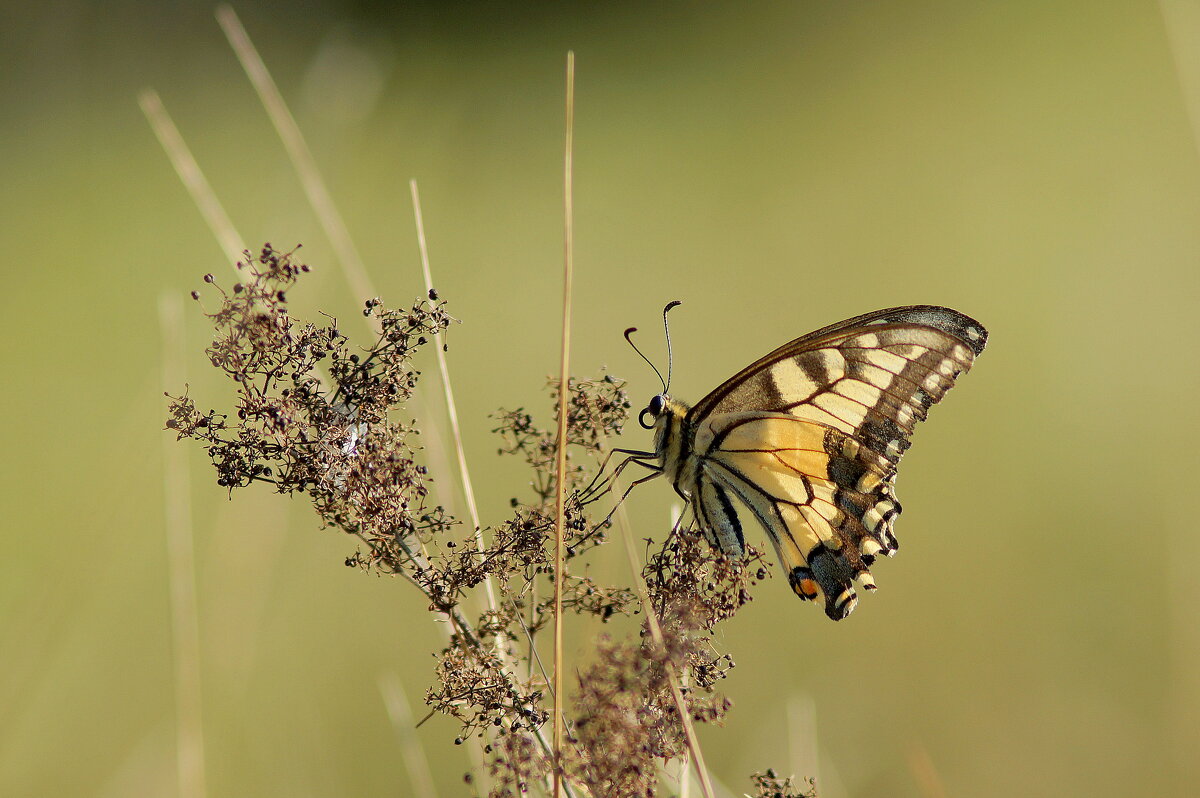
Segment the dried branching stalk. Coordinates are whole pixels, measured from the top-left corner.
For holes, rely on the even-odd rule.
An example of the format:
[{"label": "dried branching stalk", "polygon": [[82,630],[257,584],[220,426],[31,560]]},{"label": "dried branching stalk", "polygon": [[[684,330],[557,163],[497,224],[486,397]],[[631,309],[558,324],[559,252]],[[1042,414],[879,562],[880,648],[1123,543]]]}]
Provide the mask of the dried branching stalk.
[{"label": "dried branching stalk", "polygon": [[[418,588],[430,611],[449,620],[452,633],[439,655],[426,704],[460,722],[458,742],[481,746],[493,781],[490,796],[518,796],[553,776],[556,750],[542,732],[554,713],[551,693],[530,643],[532,633],[552,625],[557,615],[550,581],[561,591],[561,611],[608,620],[648,614],[639,600],[638,586],[600,583],[586,571],[587,559],[607,541],[606,530],[579,498],[607,441],[620,433],[631,407],[621,381],[612,377],[548,382],[552,401],[563,408],[564,432],[542,428],[525,408],[497,412],[498,451],[524,460],[531,473],[528,496],[512,500],[507,519],[487,528],[482,550],[473,530],[430,500],[430,476],[418,445],[420,422],[406,413],[420,374],[413,359],[455,320],[434,291],[401,310],[371,298],[363,307],[382,332],[363,349],[354,347],[334,317],[307,323],[289,314],[287,297],[310,267],[268,246],[239,264],[240,283],[224,290],[208,275],[205,302],[217,301],[207,314],[216,331],[207,356],[237,386],[236,406],[227,412],[203,411],[187,393],[172,397],[167,425],[179,437],[195,439],[208,450],[220,485],[230,491],[256,484],[309,498],[325,525],[360,542],[345,564],[367,571],[398,576]],[[769,574],[756,551],[736,562],[714,553],[694,531],[677,528],[646,556],[644,600],[659,621],[659,634],[643,623],[640,638],[606,637],[597,645],[593,662],[580,667],[573,708],[567,713],[560,759],[564,790],[569,796],[656,796],[662,765],[681,756],[688,744],[683,717],[694,723],[719,722],[731,705],[713,689],[733,666],[732,658],[716,650],[712,629],[751,599],[750,589]],[[564,557],[583,564],[574,574],[554,579],[555,526],[560,495]],[[506,600],[473,615],[474,596],[490,578]],[[671,673],[690,675],[686,685],[672,682]],[[558,440],[565,442],[560,469]]]},{"label": "dried branching stalk", "polygon": [[233,8],[225,3],[216,8],[216,18],[259,97],[288,154],[290,160],[308,198],[337,256],[347,280],[356,296],[365,297],[374,295],[371,279],[344,221],[322,177],[306,141],[270,73]]},{"label": "dried branching stalk", "polygon": [[803,785],[794,785],[794,777],[779,777],[773,770],[769,769],[766,772],[752,774],[752,780],[757,792],[752,798],[817,798],[817,789],[811,780],[805,781]]}]

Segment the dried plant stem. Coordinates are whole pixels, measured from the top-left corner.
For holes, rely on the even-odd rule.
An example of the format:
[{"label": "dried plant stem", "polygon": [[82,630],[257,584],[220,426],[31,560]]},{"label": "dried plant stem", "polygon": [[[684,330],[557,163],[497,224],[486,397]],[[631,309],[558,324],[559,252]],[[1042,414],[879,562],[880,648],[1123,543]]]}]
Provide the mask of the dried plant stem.
[{"label": "dried plant stem", "polygon": [[[483,532],[463,443],[456,404],[449,375],[444,334],[438,331],[435,335],[435,350],[459,473],[463,495],[474,531],[476,549],[482,554],[486,549]],[[409,184],[423,276],[427,293],[432,296],[433,282],[417,182],[414,178]],[[484,580],[487,608],[494,613],[499,611],[499,602],[494,582],[489,574]],[[506,638],[503,634],[496,636],[494,650],[506,669],[515,671],[508,657]],[[481,779],[486,776],[486,771],[479,765],[477,769]],[[478,750],[471,747],[472,755]]]},{"label": "dried plant stem", "polygon": [[[484,647],[470,623],[455,606],[439,612],[463,639],[478,651],[482,651]],[[423,553],[413,550],[403,539],[398,542],[418,571],[428,567]],[[552,760],[557,749],[551,745],[540,728],[534,726],[532,733],[543,753]],[[401,576],[418,590],[433,605],[433,597],[420,582],[407,572],[399,572]],[[569,785],[564,785],[566,795],[570,798],[575,798],[575,793]],[[481,770],[481,775],[485,772]]]},{"label": "dried plant stem", "polygon": [[410,707],[403,685],[398,675],[392,672],[379,676],[379,687],[390,719],[396,733],[412,786],[414,798],[437,798],[428,761],[416,735]]},{"label": "dried plant stem", "polygon": [[553,690],[553,681],[544,666],[538,653],[532,631],[521,616],[519,607],[513,599],[509,598],[510,602],[514,609],[514,617],[521,626],[528,640],[530,652],[529,665],[531,678],[532,670],[535,664],[547,684],[551,686],[551,690]]},{"label": "dried plant stem", "polygon": [[690,798],[691,792],[691,757],[690,750],[684,752],[680,760],[680,769],[678,781],[679,789],[679,798]]},{"label": "dried plant stem", "polygon": [[[700,745],[681,689],[679,675],[671,662],[664,662],[674,702],[679,713],[687,744],[700,783],[701,791],[705,798],[714,798],[714,793]],[[626,522],[621,524],[626,548],[636,584],[654,643],[661,650],[665,650],[665,643],[659,621],[655,612],[644,580],[641,574],[641,566],[636,553],[630,525]]]},{"label": "dried plant stem", "polygon": [[561,794],[563,778],[562,753],[564,689],[563,684],[564,663],[562,649],[562,593],[565,576],[564,560],[566,451],[567,443],[567,419],[569,396],[569,373],[571,298],[573,273],[573,126],[574,104],[574,53],[570,50],[567,54],[564,168],[564,271],[557,445],[556,454],[556,509],[554,575],[554,685],[553,746],[555,754],[553,774],[554,797],[558,798]]},{"label": "dried plant stem", "polygon": [[[660,623],[642,573],[642,566],[637,555],[631,526],[623,505],[618,505],[616,516],[621,532],[635,586],[640,599],[653,642],[661,650],[665,650],[665,642]],[[704,798],[714,798],[715,795],[702,752],[682,691],[680,677],[670,661],[664,663],[675,706],[679,714],[689,753],[700,783],[701,792]],[[614,479],[614,490],[619,492],[619,486]]]},{"label": "dried plant stem", "polygon": [[[485,548],[481,524],[464,449],[456,405],[449,375],[444,344],[444,335],[439,331],[435,336],[435,349],[457,460],[463,492],[470,518],[474,527],[477,549],[482,553]],[[434,291],[417,182],[411,179],[409,184],[413,205],[417,236],[425,285],[427,292]],[[497,611],[499,606],[494,585],[489,575],[484,581],[490,611]]]},{"label": "dried plant stem", "polygon": [[[483,650],[483,644],[476,634],[469,622],[457,607],[451,607],[444,610],[438,610],[472,646],[479,650]],[[411,561],[415,570],[419,573],[429,568],[423,547],[419,552],[413,549],[403,537],[398,537],[397,543]],[[436,605],[435,598],[412,574],[402,571],[398,573],[420,591],[425,598],[430,601],[431,605]]]},{"label": "dried plant stem", "polygon": [[321,176],[306,142],[270,74],[233,9],[224,3],[216,9],[216,18],[261,100],[286,149],[306,193],[344,270],[353,294],[359,297],[372,297],[376,295],[368,273],[343,221]]},{"label": "dried plant stem", "polygon": [[222,249],[230,266],[239,260],[246,248],[241,238],[163,105],[158,94],[152,88],[139,92],[138,99],[141,108],[171,163]]},{"label": "dried plant stem", "polygon": [[[170,436],[164,436],[166,532],[175,672],[176,726],[176,743],[179,795],[183,798],[202,798],[206,795],[205,760],[201,708],[200,653],[189,479],[185,453]],[[183,338],[182,303],[176,293],[162,295],[159,305],[163,342],[163,381],[167,389],[186,382],[181,366],[185,361]]]}]

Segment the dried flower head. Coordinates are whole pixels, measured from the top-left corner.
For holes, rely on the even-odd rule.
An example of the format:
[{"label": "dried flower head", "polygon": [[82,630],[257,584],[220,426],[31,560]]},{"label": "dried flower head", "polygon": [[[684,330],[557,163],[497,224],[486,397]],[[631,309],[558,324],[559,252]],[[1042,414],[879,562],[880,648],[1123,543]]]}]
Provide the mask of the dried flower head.
[{"label": "dried flower head", "polygon": [[[660,765],[685,753],[683,729],[669,687],[667,665],[683,673],[689,663],[713,661],[707,646],[678,626],[671,631],[664,630],[664,646],[660,649],[646,636],[640,642],[614,641],[606,637],[597,642],[598,661],[580,675],[578,687],[578,712],[573,727],[574,746],[568,770],[596,796],[656,796]],[[704,687],[698,691],[684,686],[687,707],[693,722],[718,722],[731,707],[727,699]]]},{"label": "dried flower head", "polygon": [[[295,262],[294,253],[278,253],[267,244],[257,257],[237,264],[247,278],[228,292],[220,288],[221,307],[209,315],[216,333],[207,353],[211,362],[238,386],[234,416],[211,411],[201,414],[189,396],[173,397],[167,427],[204,444],[217,471],[217,483],[231,490],[259,482],[271,484],[282,494],[307,493],[325,523],[362,538],[371,549],[371,562],[396,571],[407,558],[397,539],[414,537],[417,531],[453,524],[439,508],[426,508],[427,470],[416,462],[409,441],[413,429],[389,419],[389,411],[411,397],[419,372],[411,365],[414,352],[453,321],[440,302],[421,299],[406,311],[384,310],[377,300],[368,301],[366,312],[379,320],[379,337],[366,351],[354,350],[334,319],[322,324],[297,322],[288,312],[286,293],[309,267]],[[204,281],[217,285],[210,274]]]},{"label": "dried flower head", "polygon": [[[229,491],[261,482],[284,494],[306,494],[325,525],[357,538],[361,547],[345,558],[346,565],[402,577],[419,589],[431,610],[450,622],[447,644],[435,654],[434,683],[425,696],[430,709],[456,718],[461,728],[456,742],[479,741],[488,757],[493,796],[518,796],[547,778],[556,760],[541,730],[549,719],[547,678],[537,654],[537,635],[553,621],[553,546],[556,434],[522,408],[497,414],[500,453],[522,458],[531,473],[529,496],[512,500],[505,520],[482,529],[467,528],[429,497],[429,474],[415,443],[419,422],[399,412],[411,397],[420,376],[412,358],[455,321],[433,290],[404,309],[391,309],[373,298],[362,309],[377,331],[369,346],[356,348],[333,317],[318,323],[297,321],[288,311],[287,297],[308,266],[268,245],[238,265],[243,279],[226,291],[210,274],[203,281],[219,293],[220,306],[208,315],[216,332],[206,354],[237,388],[234,408],[201,412],[187,392],[171,398],[167,426],[180,438],[199,440],[212,459],[218,484]],[[712,629],[751,600],[750,588],[769,574],[756,550],[736,562],[714,552],[696,532],[676,527],[647,559],[643,575],[654,615],[661,622],[661,644],[643,621],[640,637],[599,640],[594,661],[581,671],[561,763],[569,788],[591,796],[657,795],[662,767],[685,750],[682,720],[670,686],[671,674],[683,674],[682,703],[691,722],[719,722],[731,705],[713,689],[734,665],[731,657],[716,650]],[[642,612],[635,586],[600,582],[586,567],[588,554],[606,542],[607,519],[591,518],[595,465],[625,424],[631,406],[620,379],[569,380],[568,384],[566,539],[573,568],[560,575],[564,610],[605,621]],[[757,777],[762,795],[792,796],[790,784]],[[557,404],[558,382],[548,383],[552,406]]]}]

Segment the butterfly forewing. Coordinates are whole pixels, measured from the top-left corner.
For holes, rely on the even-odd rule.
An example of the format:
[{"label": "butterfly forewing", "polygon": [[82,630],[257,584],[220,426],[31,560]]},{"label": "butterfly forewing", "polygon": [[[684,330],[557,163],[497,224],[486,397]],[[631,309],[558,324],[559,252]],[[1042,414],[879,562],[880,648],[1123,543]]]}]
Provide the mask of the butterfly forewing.
[{"label": "butterfly forewing", "polygon": [[891,527],[901,509],[894,492],[895,469],[915,426],[983,349],[987,335],[981,324],[953,310],[931,306],[913,306],[880,311],[826,327],[782,346],[730,379],[688,411],[686,428],[694,432],[691,453],[698,461],[685,478],[696,483],[678,486],[697,501],[698,518],[712,541],[729,555],[741,555],[745,541],[731,497],[747,507],[769,534],[795,592],[806,599],[824,595],[828,616],[842,619],[856,606],[855,579],[869,589],[875,586],[868,569],[876,554],[891,555],[898,546]]}]

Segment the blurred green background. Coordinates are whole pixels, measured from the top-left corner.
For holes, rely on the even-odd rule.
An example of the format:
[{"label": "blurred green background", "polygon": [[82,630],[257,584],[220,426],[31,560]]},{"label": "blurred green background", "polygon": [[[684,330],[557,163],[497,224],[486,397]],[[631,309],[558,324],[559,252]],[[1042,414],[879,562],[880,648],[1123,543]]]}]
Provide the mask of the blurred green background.
[{"label": "blurred green background", "polygon": [[[726,727],[701,733],[714,775],[739,796],[756,768],[818,776],[823,796],[1192,796],[1200,787],[1200,538],[1194,533],[1200,189],[1194,109],[1200,108],[1200,14],[1194,1],[928,2],[677,4],[504,4],[242,3],[236,7],[299,122],[382,297],[402,306],[422,291],[407,180],[420,181],[436,285],[463,323],[451,331],[450,363],[485,522],[500,521],[528,475],[496,457],[490,412],[523,405],[550,413],[542,386],[557,366],[561,255],[562,92],[565,51],[577,52],[575,373],[624,375],[639,406],[659,384],[619,337],[632,324],[658,358],[657,313],[674,298],[675,394],[694,400],[753,358],[793,336],[856,313],[900,303],[946,303],[982,320],[993,333],[988,352],[920,432],[900,474],[902,554],[874,569],[882,589],[839,625],[771,579],[720,635],[739,665],[722,688],[737,704]],[[258,100],[205,3],[61,2],[38,7],[9,1],[0,8],[0,233],[3,243],[5,526],[0,562],[0,795],[175,795],[175,700],[164,503],[161,294],[183,297],[210,271],[229,281],[224,259],[138,108],[137,91],[155,87],[247,243],[302,244],[315,273],[291,296],[295,311],[356,317],[364,297],[353,295]],[[419,717],[440,636],[411,587],[342,567],[352,542],[319,530],[308,507],[259,490],[228,498],[189,446],[209,795],[410,795],[409,779],[378,683],[398,678]],[[418,730],[441,796],[467,795],[468,757],[439,718]],[[228,397],[201,353],[209,331],[191,300],[184,306],[189,355],[176,363],[204,407]],[[656,483],[631,499],[639,534],[661,536],[673,493]],[[591,628],[576,631],[569,655],[583,663]],[[622,443],[645,447],[649,437],[634,425]]]}]

